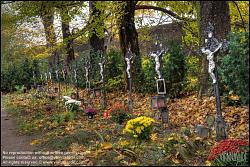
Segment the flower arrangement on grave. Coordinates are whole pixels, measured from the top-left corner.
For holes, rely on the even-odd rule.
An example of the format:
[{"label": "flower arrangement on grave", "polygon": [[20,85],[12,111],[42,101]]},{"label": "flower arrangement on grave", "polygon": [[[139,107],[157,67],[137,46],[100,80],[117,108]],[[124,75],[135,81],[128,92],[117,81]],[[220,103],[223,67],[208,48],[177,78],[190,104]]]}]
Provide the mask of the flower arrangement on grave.
[{"label": "flower arrangement on grave", "polygon": [[97,110],[93,108],[87,108],[85,111],[88,116],[89,119],[92,119],[95,114],[97,114]]},{"label": "flower arrangement on grave", "polygon": [[69,100],[72,98],[68,96],[63,96],[64,103]]},{"label": "flower arrangement on grave", "polygon": [[128,108],[124,106],[121,102],[115,102],[109,110],[105,112],[107,113],[104,114],[104,118],[105,116],[106,118],[110,116],[109,115],[111,116],[111,120],[112,120],[117,123],[122,124],[129,116],[127,110],[128,112]]},{"label": "flower arrangement on grave", "polygon": [[140,140],[138,141],[146,140],[150,139],[150,134],[151,134],[153,127],[153,123],[156,121],[153,119],[145,116],[141,116],[136,118],[135,118],[128,121],[126,125],[124,131],[123,129],[123,133],[127,133],[131,135],[134,138]]},{"label": "flower arrangement on grave", "polygon": [[79,101],[72,99],[70,99],[66,101],[65,104],[66,107],[68,111],[78,111],[79,108],[81,104],[81,101]]},{"label": "flower arrangement on grave", "polygon": [[211,163],[211,165],[217,165],[215,166],[221,165],[225,166],[226,165],[232,166],[236,165],[247,165],[249,160],[248,158],[249,156],[249,142],[248,140],[240,139],[227,139],[221,141],[214,146],[211,149],[209,154],[207,163]]}]

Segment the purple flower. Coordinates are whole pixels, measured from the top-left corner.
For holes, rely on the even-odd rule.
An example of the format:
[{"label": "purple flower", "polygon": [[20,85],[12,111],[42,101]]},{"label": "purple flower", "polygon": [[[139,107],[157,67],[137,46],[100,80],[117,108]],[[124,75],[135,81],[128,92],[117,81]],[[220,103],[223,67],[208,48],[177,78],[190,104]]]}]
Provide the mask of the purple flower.
[{"label": "purple flower", "polygon": [[86,111],[86,113],[91,114],[96,114],[97,113],[96,109],[92,108],[88,108],[84,111]]}]

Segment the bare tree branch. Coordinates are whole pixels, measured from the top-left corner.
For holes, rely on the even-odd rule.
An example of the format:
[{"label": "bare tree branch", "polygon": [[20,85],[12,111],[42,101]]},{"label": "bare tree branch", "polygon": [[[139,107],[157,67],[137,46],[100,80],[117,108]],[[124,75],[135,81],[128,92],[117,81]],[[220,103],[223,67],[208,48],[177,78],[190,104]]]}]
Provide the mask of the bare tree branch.
[{"label": "bare tree branch", "polygon": [[235,2],[237,1],[233,1],[234,5],[236,6],[241,18],[242,24],[245,31],[246,33],[246,29],[244,21],[239,8],[237,3]]},{"label": "bare tree branch", "polygon": [[181,17],[175,13],[171,11],[160,7],[147,5],[136,5],[135,8],[135,10],[144,9],[151,9],[160,11],[165,13],[175,18],[175,19],[182,20],[191,20],[189,21],[193,20],[189,18],[185,18]]}]

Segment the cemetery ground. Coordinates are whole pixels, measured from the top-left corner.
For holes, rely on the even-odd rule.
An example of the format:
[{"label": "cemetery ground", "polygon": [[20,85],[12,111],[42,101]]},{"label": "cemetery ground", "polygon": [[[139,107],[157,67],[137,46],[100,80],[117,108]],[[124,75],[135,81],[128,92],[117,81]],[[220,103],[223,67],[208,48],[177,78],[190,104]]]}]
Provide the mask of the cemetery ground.
[{"label": "cemetery ground", "polygon": [[[127,120],[120,124],[115,123],[108,117],[104,117],[104,112],[109,110],[116,101],[122,101],[127,100],[127,92],[107,92],[107,106],[105,110],[100,109],[100,99],[92,97],[93,108],[98,109],[97,113],[92,120],[88,118],[83,108],[69,115],[62,100],[59,102],[57,94],[43,92],[39,94],[35,90],[31,90],[25,93],[20,93],[16,92],[7,94],[2,94],[1,100],[2,108],[9,114],[17,120],[18,126],[18,133],[22,136],[37,136],[24,147],[28,149],[31,146],[40,151],[57,151],[80,152],[84,155],[84,158],[76,160],[75,164],[84,165],[210,165],[210,161],[207,161],[210,149],[216,144],[215,137],[215,130],[213,128],[210,136],[202,138],[197,135],[194,131],[196,124],[206,125],[206,117],[210,115],[214,116],[216,111],[215,97],[204,97],[201,99],[197,99],[196,95],[191,95],[177,99],[171,99],[167,101],[169,113],[169,124],[163,126],[160,119],[156,119],[155,112],[151,110],[150,99],[153,95],[149,94],[132,93],[133,105],[133,110],[130,114],[130,119],[140,116],[146,116],[155,119],[152,132],[149,140],[139,143],[123,133]],[[222,108],[223,116],[227,124],[227,128],[228,138],[232,138],[249,139],[249,108],[246,106],[226,106],[222,100]],[[66,159],[60,161],[60,165],[73,165]],[[80,98],[86,98],[86,90],[80,90]],[[62,95],[66,95],[67,93],[64,86]],[[3,140],[10,140],[7,135]],[[231,97],[236,99],[239,97]]]}]

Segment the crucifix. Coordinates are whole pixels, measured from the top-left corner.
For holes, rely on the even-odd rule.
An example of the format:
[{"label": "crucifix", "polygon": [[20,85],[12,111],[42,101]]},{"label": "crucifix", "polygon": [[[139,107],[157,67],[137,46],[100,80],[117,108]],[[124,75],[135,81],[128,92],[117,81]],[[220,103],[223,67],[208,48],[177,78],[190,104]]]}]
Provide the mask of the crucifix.
[{"label": "crucifix", "polygon": [[168,51],[168,49],[167,48],[163,48],[162,43],[159,42],[158,36],[157,35],[155,44],[156,46],[156,52],[151,52],[149,55],[149,56],[154,58],[155,62],[155,70],[158,76],[156,81],[157,85],[157,93],[158,95],[153,97],[151,100],[151,105],[154,111],[155,110],[159,109],[161,114],[162,120],[163,123],[167,123],[169,122],[169,118],[168,113],[166,102],[166,96],[165,98],[166,90],[165,81],[161,74],[160,68],[161,68],[162,61],[162,57],[164,53]]},{"label": "crucifix", "polygon": [[85,63],[85,74],[86,82],[87,96],[87,103],[88,107],[91,107],[90,94],[90,86],[89,75],[90,63],[87,57],[86,56]]},{"label": "crucifix", "polygon": [[34,84],[33,88],[36,88],[36,81],[35,72],[33,71],[32,70],[33,74],[33,84]]},{"label": "crucifix", "polygon": [[[106,99],[105,85],[104,76],[103,71],[104,73],[104,66],[106,62],[105,56],[105,52],[103,53],[102,51],[100,54],[100,62],[98,63],[100,68],[100,72],[101,78],[100,82],[102,85],[102,89],[104,89],[100,91],[104,93],[100,93],[102,94],[102,99],[101,104],[102,102],[102,108],[105,108],[107,106]],[[106,47],[105,45],[105,49],[106,51]]]},{"label": "crucifix", "polygon": [[76,95],[76,99],[79,100],[79,94],[78,85],[77,74],[77,70],[75,67],[74,72],[74,77],[77,91]]},{"label": "crucifix", "polygon": [[60,84],[59,71],[57,68],[55,72],[56,74],[56,79],[58,83],[58,99],[60,99]]},{"label": "crucifix", "polygon": [[51,72],[49,72],[49,78],[52,83],[52,79]]},{"label": "crucifix", "polygon": [[133,109],[133,107],[131,94],[132,88],[132,80],[130,71],[131,67],[131,61],[135,55],[131,50],[131,45],[129,42],[128,49],[125,59],[127,66],[126,70],[129,81],[129,89],[128,94],[129,92],[128,104],[128,108],[131,113]]},{"label": "crucifix", "polygon": [[49,86],[48,81],[48,75],[46,71],[45,73],[45,78],[47,85],[47,92],[49,91],[48,84]]},{"label": "crucifix", "polygon": [[40,75],[41,85],[43,85],[43,77],[42,72]]},{"label": "crucifix", "polygon": [[219,86],[218,74],[216,64],[216,60],[214,60],[214,56],[218,53],[220,49],[224,49],[228,46],[228,42],[224,40],[223,42],[218,42],[218,41],[213,35],[214,28],[210,22],[207,30],[208,36],[207,40],[206,38],[205,41],[205,46],[201,48],[201,51],[202,53],[207,55],[207,59],[209,62],[209,66],[208,71],[212,80],[214,88],[214,91],[216,99],[216,117],[215,121],[216,133],[216,140],[219,141],[227,138],[226,128],[226,124],[222,116],[221,107],[220,97]]},{"label": "crucifix", "polygon": [[67,91],[67,85],[68,83],[66,79],[66,76],[64,67],[62,67],[62,74],[64,82],[65,85],[66,83],[66,93]]}]

